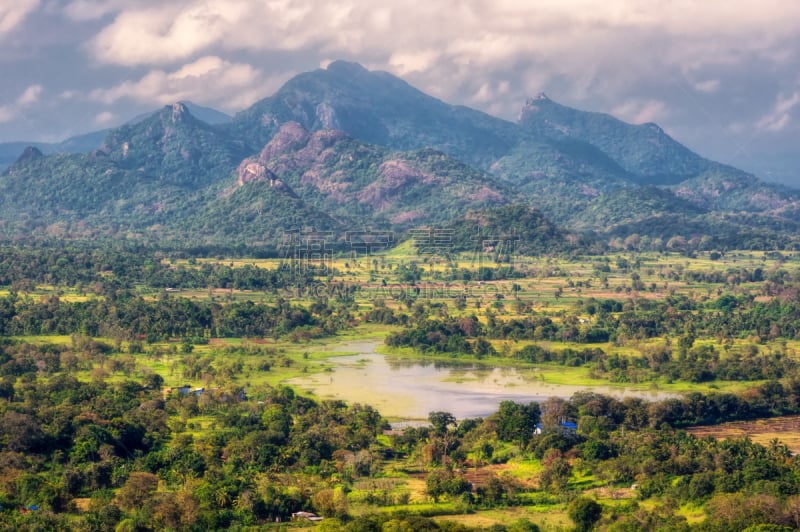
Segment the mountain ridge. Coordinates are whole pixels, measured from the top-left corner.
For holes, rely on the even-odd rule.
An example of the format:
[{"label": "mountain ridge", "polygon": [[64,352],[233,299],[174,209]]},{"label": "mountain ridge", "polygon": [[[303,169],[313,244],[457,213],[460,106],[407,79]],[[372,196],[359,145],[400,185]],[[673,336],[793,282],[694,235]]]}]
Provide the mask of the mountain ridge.
[{"label": "mountain ridge", "polygon": [[[748,222],[787,232],[800,225],[800,192],[758,181],[748,173],[704,158],[676,141],[655,124],[631,125],[606,114],[582,111],[561,105],[543,94],[524,102],[518,124],[433,98],[387,72],[371,72],[356,63],[332,62],[328,67],[295,76],[274,93],[225,121],[212,125],[195,117],[186,104],[179,102],[108,132],[100,146],[90,153],[25,157],[0,176],[0,189],[7,195],[0,203],[0,220],[8,236],[31,230],[69,234],[58,224],[77,224],[85,234],[129,232],[136,237],[237,240],[263,237],[272,242],[300,216],[323,228],[379,227],[402,231],[421,225],[446,224],[466,214],[518,203],[537,209],[565,229],[594,233],[601,239],[627,233],[692,236],[701,231],[724,234],[728,242],[751,232]],[[736,213],[750,213],[746,223],[736,223]],[[22,191],[25,180],[39,188]],[[78,186],[90,191],[94,198],[75,190]]]},{"label": "mountain ridge", "polygon": [[[22,151],[28,147],[35,147],[45,154],[50,155],[60,153],[87,153],[99,147],[105,138],[114,128],[106,128],[98,130],[71,136],[61,141],[55,142],[13,141],[0,143],[0,171],[4,170],[17,159]],[[194,116],[207,123],[213,125],[229,122],[232,117],[213,108],[201,106],[189,101],[175,102],[180,103],[187,107]],[[159,112],[160,108],[137,116],[121,125],[129,125],[142,121]]]}]

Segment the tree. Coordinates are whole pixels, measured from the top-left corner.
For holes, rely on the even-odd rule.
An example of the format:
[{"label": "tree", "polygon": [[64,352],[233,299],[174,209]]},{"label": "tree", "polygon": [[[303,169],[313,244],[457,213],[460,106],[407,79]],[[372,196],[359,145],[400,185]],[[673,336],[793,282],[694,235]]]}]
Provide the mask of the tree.
[{"label": "tree", "polygon": [[545,454],[542,460],[544,467],[540,475],[540,487],[555,493],[563,492],[567,487],[572,474],[572,467],[567,460],[563,458],[560,451],[556,449],[549,449]]},{"label": "tree", "polygon": [[570,403],[562,398],[556,397],[550,397],[540,406],[541,416],[541,423],[544,429],[558,428],[561,422],[565,421],[572,415]]},{"label": "tree", "polygon": [[35,450],[43,440],[44,436],[40,423],[33,416],[23,413],[19,413],[12,410],[8,410],[0,418],[0,449],[4,446],[9,450],[20,452],[29,452]]},{"label": "tree", "polygon": [[540,416],[540,408],[538,403],[533,402],[526,404],[516,403],[513,401],[508,400],[500,402],[498,413],[496,414],[497,424],[497,435],[499,440],[509,442],[514,441],[518,442],[521,447],[525,447],[533,436],[537,424]]},{"label": "tree", "polygon": [[455,474],[450,468],[437,469],[431,472],[426,479],[426,493],[432,497],[436,503],[442,495],[446,495],[455,496],[470,492],[472,488],[471,483],[463,477]]},{"label": "tree", "polygon": [[450,412],[437,411],[429,412],[429,420],[434,429],[435,433],[439,436],[444,436],[448,431],[448,427],[452,425],[456,426],[456,419]]},{"label": "tree", "polygon": [[[455,417],[448,412],[436,411],[429,413],[429,419],[434,429],[434,433],[437,438],[441,440],[441,457],[447,457],[450,448],[454,446],[456,439],[456,434],[449,430],[450,425],[455,426],[457,422]],[[434,448],[437,447],[434,442]],[[434,458],[439,459],[435,455]]]},{"label": "tree", "polygon": [[331,489],[329,488],[318,491],[313,497],[313,504],[315,509],[324,516],[329,517],[343,517],[347,515],[348,507],[346,495],[341,488]]},{"label": "tree", "polygon": [[582,496],[573,500],[568,507],[568,514],[570,518],[575,524],[577,530],[581,532],[592,530],[597,521],[600,519],[602,512],[602,507],[594,500],[588,497]]},{"label": "tree", "polygon": [[149,500],[156,490],[158,485],[158,477],[153,474],[145,472],[133,472],[118,493],[116,499],[120,508],[129,511],[134,510],[143,506],[145,502]]},{"label": "tree", "polygon": [[508,526],[508,532],[539,532],[540,528],[536,524],[525,518],[519,518]]}]

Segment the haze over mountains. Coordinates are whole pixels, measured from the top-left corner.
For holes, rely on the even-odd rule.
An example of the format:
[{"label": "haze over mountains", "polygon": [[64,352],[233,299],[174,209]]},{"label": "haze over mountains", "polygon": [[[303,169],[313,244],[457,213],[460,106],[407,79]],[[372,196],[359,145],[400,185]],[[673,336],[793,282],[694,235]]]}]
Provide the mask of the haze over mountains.
[{"label": "haze over mountains", "polygon": [[[116,129],[30,150],[0,177],[0,230],[5,239],[28,235],[59,237],[121,237],[201,243],[250,244],[277,242],[283,230],[304,227],[341,232],[369,227],[405,231],[414,227],[452,224],[459,220],[487,218],[479,213],[497,209],[541,226],[555,239],[567,239],[566,232],[551,229],[551,221],[571,232],[591,233],[604,242],[616,237],[679,242],[695,239],[705,246],[781,247],[789,244],[800,223],[800,192],[763,182],[741,170],[707,160],[670,137],[657,124],[630,125],[605,114],[585,112],[560,105],[543,94],[526,101],[515,124],[466,107],[449,105],[425,94],[386,72],[370,72],[357,64],[338,61],[321,70],[298,75],[273,94],[227,120],[223,115],[180,102]],[[541,211],[547,217],[519,215],[519,205]],[[25,146],[2,145],[0,155],[12,149],[18,158]],[[515,232],[529,234],[532,227],[519,228]]]},{"label": "haze over mountains", "polygon": [[[68,153],[86,153],[98,147],[112,129],[104,129],[71,137],[60,142],[53,143],[20,141],[0,143],[0,169],[4,170],[13,163],[24,149],[29,146],[36,147],[45,154]],[[191,102],[179,102],[184,104],[194,116],[209,124],[218,124],[230,121],[231,117],[215,109],[197,105]],[[147,113],[134,117],[125,124],[133,124],[149,118],[153,113]]]}]

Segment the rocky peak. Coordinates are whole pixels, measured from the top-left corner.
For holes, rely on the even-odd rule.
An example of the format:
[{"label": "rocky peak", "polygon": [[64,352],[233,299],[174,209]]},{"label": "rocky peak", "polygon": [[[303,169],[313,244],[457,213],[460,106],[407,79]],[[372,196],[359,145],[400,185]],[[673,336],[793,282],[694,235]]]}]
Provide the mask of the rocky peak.
[{"label": "rocky peak", "polygon": [[360,64],[355,62],[350,62],[342,60],[335,60],[327,66],[326,70],[333,73],[352,76],[362,75],[371,73],[367,69]]},{"label": "rocky peak", "polygon": [[237,170],[238,176],[238,183],[240,187],[246,183],[252,182],[263,181],[274,182],[278,180],[277,176],[258,161],[251,158],[247,158],[239,166]]},{"label": "rocky peak", "polygon": [[180,102],[177,102],[171,105],[171,120],[174,124],[185,120],[186,116],[191,114],[184,103]]},{"label": "rocky peak", "polygon": [[544,106],[554,103],[543,91],[536,96],[527,99],[519,114],[518,119],[519,122],[523,122],[527,118],[541,111]]},{"label": "rocky peak", "polygon": [[335,129],[322,129],[314,132],[311,136],[308,143],[308,148],[317,153],[332,147],[342,140],[349,138],[349,136],[343,131]]},{"label": "rocky peak", "polygon": [[335,110],[328,102],[321,102],[316,108],[315,113],[323,128],[324,129],[342,129]]},{"label": "rocky peak", "polygon": [[302,125],[294,121],[290,121],[283,124],[278,131],[262,150],[258,158],[261,163],[266,163],[278,156],[285,153],[299,149],[307,144],[311,135]]},{"label": "rocky peak", "polygon": [[45,157],[41,150],[34,146],[27,146],[24,150],[14,163],[15,167],[17,165],[24,164],[30,161]]}]

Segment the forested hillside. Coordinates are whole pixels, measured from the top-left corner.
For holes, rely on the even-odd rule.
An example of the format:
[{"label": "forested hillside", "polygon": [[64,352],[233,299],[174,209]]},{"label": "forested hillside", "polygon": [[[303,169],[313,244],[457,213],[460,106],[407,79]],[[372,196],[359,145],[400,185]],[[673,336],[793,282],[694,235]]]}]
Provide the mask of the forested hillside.
[{"label": "forested hillside", "polygon": [[[29,235],[39,238],[121,238],[169,244],[277,246],[284,232],[306,228],[334,232],[379,228],[400,233],[415,228],[445,225],[465,215],[514,203],[535,208],[567,231],[578,232],[604,245],[616,237],[645,236],[653,249],[673,238],[708,242],[707,247],[769,249],[795,247],[800,210],[796,191],[759,181],[755,176],[706,159],[683,146],[655,124],[631,125],[605,114],[571,109],[541,95],[526,102],[516,124],[468,108],[450,105],[425,94],[386,72],[371,72],[359,65],[338,61],[322,69],[296,76],[273,94],[226,121],[209,110],[179,102],[105,133],[104,140],[92,151],[49,155],[31,149],[0,177],[0,226],[5,239]],[[194,116],[191,109],[210,119],[208,123]]]}]

